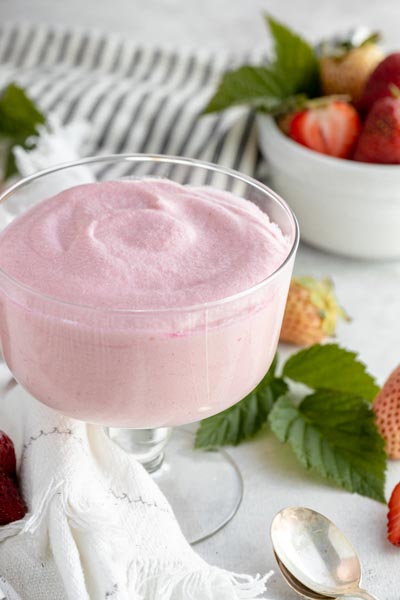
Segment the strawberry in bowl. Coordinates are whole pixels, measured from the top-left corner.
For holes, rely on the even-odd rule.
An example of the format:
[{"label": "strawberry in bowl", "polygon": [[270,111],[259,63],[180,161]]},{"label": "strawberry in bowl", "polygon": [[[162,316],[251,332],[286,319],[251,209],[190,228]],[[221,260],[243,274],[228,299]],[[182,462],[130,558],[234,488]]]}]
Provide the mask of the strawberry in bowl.
[{"label": "strawberry in bowl", "polygon": [[288,133],[291,139],[311,149],[324,154],[340,158],[349,158],[352,154],[361,130],[361,122],[357,111],[349,103],[333,98],[328,97],[307,102],[306,108],[294,114],[290,120]]},{"label": "strawberry in bowl", "polygon": [[321,91],[324,96],[343,94],[348,95],[352,102],[357,103],[363,94],[366,83],[374,69],[384,58],[383,52],[378,44],[380,37],[377,33],[363,35],[362,31],[356,31],[347,36],[331,42],[322,41],[319,62],[319,72],[321,84]]},{"label": "strawberry in bowl", "polygon": [[389,259],[400,258],[400,165],[374,164],[340,158],[313,150],[290,138],[281,131],[273,117],[259,114],[258,123],[260,133],[259,138],[261,149],[269,164],[270,184],[290,205],[299,220],[302,239],[312,245],[324,250],[351,257],[367,259]]},{"label": "strawberry in bowl", "polygon": [[358,258],[379,259],[400,258],[400,201],[400,90],[391,84],[388,88],[388,95],[382,95],[373,104],[363,121],[353,104],[335,99],[311,100],[300,110],[286,118],[286,132],[281,131],[274,117],[260,114],[258,118],[261,148],[268,161],[272,186],[288,201],[298,217],[303,240],[325,250]]},{"label": "strawberry in bowl", "polygon": [[392,81],[400,83],[400,52],[388,57],[371,75],[360,102],[365,107],[372,106],[364,114],[359,112],[354,104],[341,100],[326,98],[308,101],[303,108],[285,117],[286,127],[282,132],[273,116],[259,115],[260,145],[269,163],[272,186],[288,201],[298,217],[303,239],[322,249],[358,258],[379,259],[400,258],[400,201],[400,90]]},{"label": "strawberry in bowl", "polygon": [[205,108],[204,113],[216,112],[240,105],[250,106],[257,111],[260,148],[269,165],[269,183],[291,206],[299,220],[302,239],[321,249],[348,256],[367,259],[387,259],[400,258],[400,129],[400,100],[395,97],[400,86],[400,51],[385,58],[376,36],[356,31],[329,43],[323,42],[316,48],[284,25],[267,15],[266,19],[274,44],[274,53],[271,62],[259,66],[247,65],[224,74],[214,95]]},{"label": "strawberry in bowl", "polygon": [[400,52],[396,52],[391,54],[379,63],[368,79],[364,88],[363,93],[360,99],[356,104],[359,111],[363,114],[367,114],[377,100],[392,95],[392,86],[400,88]]},{"label": "strawberry in bowl", "polygon": [[390,95],[382,96],[375,101],[367,116],[354,153],[354,160],[363,162],[389,164],[400,164],[400,89],[392,84],[390,86]]}]

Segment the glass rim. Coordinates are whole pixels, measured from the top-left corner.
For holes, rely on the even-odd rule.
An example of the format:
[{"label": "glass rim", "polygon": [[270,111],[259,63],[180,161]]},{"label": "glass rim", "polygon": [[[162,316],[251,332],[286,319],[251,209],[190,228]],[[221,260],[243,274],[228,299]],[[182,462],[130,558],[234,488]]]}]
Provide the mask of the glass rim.
[{"label": "glass rim", "polygon": [[284,209],[292,223],[294,231],[294,238],[288,254],[282,263],[271,273],[259,282],[234,294],[216,300],[177,307],[169,307],[142,309],[115,308],[70,302],[41,292],[13,277],[0,267],[0,275],[13,285],[48,302],[72,308],[118,314],[161,314],[182,311],[187,312],[217,307],[245,297],[264,287],[278,275],[292,259],[298,248],[300,236],[298,221],[294,213],[285,201],[276,193],[266,185],[249,176],[232,169],[201,160],[171,155],[153,154],[123,153],[88,157],[55,165],[27,176],[18,181],[0,193],[0,204],[2,204],[19,189],[38,179],[69,168],[73,168],[96,163],[115,162],[123,161],[132,162],[146,162],[171,163],[202,168],[232,177],[249,185],[271,198]]}]

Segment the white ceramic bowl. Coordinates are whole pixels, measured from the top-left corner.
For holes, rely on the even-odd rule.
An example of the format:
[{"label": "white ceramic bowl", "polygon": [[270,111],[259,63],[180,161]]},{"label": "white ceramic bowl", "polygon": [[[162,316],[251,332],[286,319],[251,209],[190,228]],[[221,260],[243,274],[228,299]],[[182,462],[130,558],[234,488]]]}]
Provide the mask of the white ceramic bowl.
[{"label": "white ceramic bowl", "polygon": [[261,148],[270,166],[271,185],[289,204],[298,218],[302,239],[322,249],[349,256],[368,259],[387,259],[400,258],[400,165],[375,165],[333,158],[310,150],[293,141],[283,134],[271,117],[260,114],[258,118]]}]

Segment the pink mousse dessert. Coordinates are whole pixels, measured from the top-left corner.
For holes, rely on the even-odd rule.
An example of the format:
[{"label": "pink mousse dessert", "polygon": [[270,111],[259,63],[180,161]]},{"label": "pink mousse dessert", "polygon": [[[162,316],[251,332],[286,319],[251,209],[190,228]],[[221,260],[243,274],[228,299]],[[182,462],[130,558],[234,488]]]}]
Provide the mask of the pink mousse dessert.
[{"label": "pink mousse dessert", "polygon": [[[177,425],[197,420],[221,411],[246,396],[263,377],[272,360],[277,344],[292,266],[287,259],[292,245],[273,221],[253,203],[212,187],[189,187],[165,179],[145,179],[84,184],[42,201],[17,218],[0,235],[0,267],[5,275],[0,286],[0,336],[4,358],[18,381],[38,400],[69,416],[103,425],[140,428]],[[278,270],[266,286],[261,283]]]}]

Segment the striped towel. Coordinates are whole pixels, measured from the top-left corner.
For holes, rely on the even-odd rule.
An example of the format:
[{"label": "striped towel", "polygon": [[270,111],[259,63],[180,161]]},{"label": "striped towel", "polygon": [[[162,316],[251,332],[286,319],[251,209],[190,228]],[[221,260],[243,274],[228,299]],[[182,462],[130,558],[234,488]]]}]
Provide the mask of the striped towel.
[{"label": "striped towel", "polygon": [[217,163],[254,175],[257,167],[258,155],[254,113],[239,109],[216,115],[198,116],[214,91],[222,72],[240,63],[262,60],[261,53],[254,52],[237,60],[232,55],[218,56],[203,50],[195,53],[142,47],[120,36],[96,32],[74,31],[56,27],[25,24],[1,24],[0,29],[0,86],[14,80],[25,88],[45,112],[55,112],[64,124],[77,119],[90,121],[92,131],[91,142],[86,154],[101,154],[126,152],[157,153],[187,156]]}]

